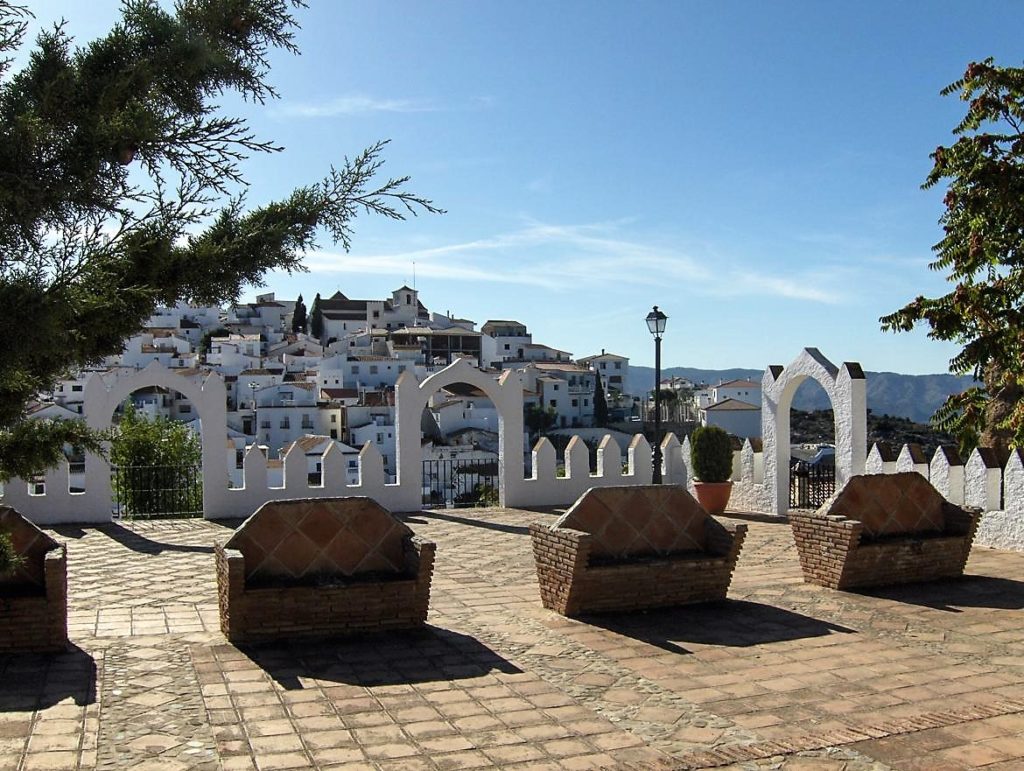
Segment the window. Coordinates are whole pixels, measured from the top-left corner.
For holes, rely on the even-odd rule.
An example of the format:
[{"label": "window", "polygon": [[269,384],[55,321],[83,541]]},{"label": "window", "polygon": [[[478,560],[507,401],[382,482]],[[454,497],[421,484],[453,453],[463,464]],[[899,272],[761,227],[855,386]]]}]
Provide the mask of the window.
[{"label": "window", "polygon": [[556,391],[560,390],[559,389],[559,385],[558,384],[554,384],[553,386],[553,390]]},{"label": "window", "polygon": [[588,407],[589,405],[589,399],[586,399],[586,397],[583,401],[583,405],[584,407]]},{"label": "window", "polygon": [[511,344],[507,343],[505,344],[504,345],[504,350],[509,351],[510,349],[510,345]]},{"label": "window", "polygon": [[377,433],[376,436],[376,443],[381,444],[383,443],[384,439],[384,437],[383,433]]},{"label": "window", "polygon": [[330,417],[330,422],[333,423],[337,424],[337,414],[332,413]]},{"label": "window", "polygon": [[72,393],[73,392],[80,392],[83,390],[83,386],[79,384],[76,384],[71,386]]},{"label": "window", "polygon": [[379,369],[377,365],[370,365],[369,373],[372,375],[378,374]]},{"label": "window", "polygon": [[600,369],[605,370],[607,367],[607,363],[603,361],[601,362],[600,363]]},{"label": "window", "polygon": [[621,370],[621,362],[617,361],[615,363],[615,369],[617,370]]},{"label": "window", "polygon": [[192,412],[190,404],[180,404],[179,407],[179,412],[182,414],[188,414]]},{"label": "window", "polygon": [[350,469],[354,469],[358,468],[358,460],[356,459],[350,459],[348,462],[348,468]]},{"label": "window", "polygon": [[337,430],[332,428],[331,430],[330,428],[330,435],[332,439],[337,439]]},{"label": "window", "polygon": [[380,314],[379,310],[374,310],[372,313],[372,318],[376,319],[380,319]]},{"label": "window", "polygon": [[285,417],[280,420],[279,427],[282,429],[290,429],[290,421],[289,417]]},{"label": "window", "polygon": [[308,430],[313,428],[313,424],[312,420],[309,415],[303,414],[301,422],[301,427]]},{"label": "window", "polygon": [[549,400],[549,405],[553,408],[557,406],[557,400],[553,399]]},{"label": "window", "polygon": [[359,374],[359,366],[357,365],[352,365],[351,368],[351,374]]},{"label": "window", "polygon": [[577,407],[578,405],[578,400],[576,399],[572,399],[571,404],[572,407]]},{"label": "window", "polygon": [[269,429],[271,428],[271,424],[270,420],[262,420],[260,423],[260,428],[263,429]]}]

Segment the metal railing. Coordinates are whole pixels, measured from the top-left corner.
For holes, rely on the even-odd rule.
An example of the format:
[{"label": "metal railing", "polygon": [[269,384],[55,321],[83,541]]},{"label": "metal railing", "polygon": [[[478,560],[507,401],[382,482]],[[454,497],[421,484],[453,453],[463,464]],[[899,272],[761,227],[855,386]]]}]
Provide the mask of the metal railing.
[{"label": "metal railing", "polygon": [[123,519],[174,518],[203,517],[202,472],[201,466],[113,466],[111,470],[113,517]]},{"label": "metal railing", "polygon": [[423,474],[423,491],[422,502],[425,507],[481,507],[498,505],[498,467],[496,461],[474,460],[422,460]]},{"label": "metal railing", "polygon": [[834,494],[836,488],[835,481],[835,464],[830,462],[822,462],[811,464],[801,461],[791,462],[790,473],[790,508],[818,508]]}]

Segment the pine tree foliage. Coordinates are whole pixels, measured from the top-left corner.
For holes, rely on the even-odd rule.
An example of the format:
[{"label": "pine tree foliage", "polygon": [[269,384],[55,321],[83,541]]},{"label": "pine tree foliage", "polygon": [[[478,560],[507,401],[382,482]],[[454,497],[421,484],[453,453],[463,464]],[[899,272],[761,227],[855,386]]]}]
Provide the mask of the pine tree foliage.
[{"label": "pine tree foliage", "polygon": [[0,341],[0,479],[51,465],[64,442],[88,443],[87,430],[71,421],[51,426],[30,425],[25,405],[39,393],[49,392],[61,375],[119,352],[124,338],[138,331],[156,306],[180,301],[214,304],[236,301],[245,285],[260,286],[267,270],[302,271],[302,253],[314,246],[321,231],[348,250],[355,216],[368,213],[398,220],[420,212],[441,212],[431,201],[406,190],[407,177],[381,177],[385,142],[379,142],[333,168],[320,181],[295,190],[283,200],[247,208],[242,163],[251,154],[283,149],[254,135],[243,120],[222,114],[213,100],[232,92],[258,104],[277,95],[268,81],[268,57],[275,48],[294,52],[295,11],[304,5],[301,0],[178,0],[172,13],[153,0],[124,0],[121,20],[103,37],[76,49],[63,24],[39,34],[24,70],[10,72],[10,57],[23,46],[30,12],[6,0],[0,0],[0,303]]},{"label": "pine tree foliage", "polygon": [[301,293],[297,298],[293,312],[291,328],[294,334],[305,333],[307,328],[307,313],[306,308]]},{"label": "pine tree foliage", "polygon": [[594,404],[594,422],[597,427],[605,427],[609,419],[609,413],[607,401],[600,372],[596,371],[595,388],[593,396]]},{"label": "pine tree foliage", "polygon": [[993,447],[1024,446],[1024,309],[1024,69],[997,66],[989,59],[968,65],[963,77],[942,90],[943,95],[956,95],[968,105],[965,116],[953,130],[956,140],[951,146],[939,146],[931,155],[933,166],[923,186],[929,188],[946,185],[945,210],[940,219],[945,235],[933,248],[936,256],[930,269],[944,272],[954,289],[938,298],[918,297],[899,310],[880,319],[883,330],[907,331],[924,321],[930,337],[963,346],[950,363],[952,373],[974,375],[982,384],[949,398],[932,419],[938,427],[959,437],[964,450],[980,444]]},{"label": "pine tree foliage", "polygon": [[323,316],[321,308],[321,301],[320,294],[317,293],[312,304],[310,314],[310,334],[316,338],[322,341],[324,331],[323,324]]}]

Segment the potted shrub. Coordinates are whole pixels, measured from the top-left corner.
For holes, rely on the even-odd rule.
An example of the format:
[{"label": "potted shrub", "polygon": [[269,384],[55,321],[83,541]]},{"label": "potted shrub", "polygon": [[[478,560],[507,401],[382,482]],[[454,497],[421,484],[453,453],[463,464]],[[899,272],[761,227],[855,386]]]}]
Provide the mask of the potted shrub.
[{"label": "potted shrub", "polygon": [[728,503],[732,485],[733,451],[731,439],[726,431],[716,426],[699,426],[691,435],[691,463],[695,477],[694,484],[697,499],[709,514],[722,514]]}]

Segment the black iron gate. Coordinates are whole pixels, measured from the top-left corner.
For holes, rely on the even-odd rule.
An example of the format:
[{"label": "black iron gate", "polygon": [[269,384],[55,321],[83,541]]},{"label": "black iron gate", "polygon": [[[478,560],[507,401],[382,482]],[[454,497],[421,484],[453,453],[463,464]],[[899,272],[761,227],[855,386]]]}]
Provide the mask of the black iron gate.
[{"label": "black iron gate", "polygon": [[203,517],[202,471],[200,466],[112,466],[113,517],[123,519]]},{"label": "black iron gate", "polygon": [[816,509],[835,493],[835,464],[830,462],[821,462],[810,464],[803,461],[796,461],[790,464],[790,508]]},{"label": "black iron gate", "polygon": [[481,507],[498,505],[498,470],[497,463],[493,461],[469,460],[453,460],[422,460],[423,476],[422,504],[426,507]]}]

